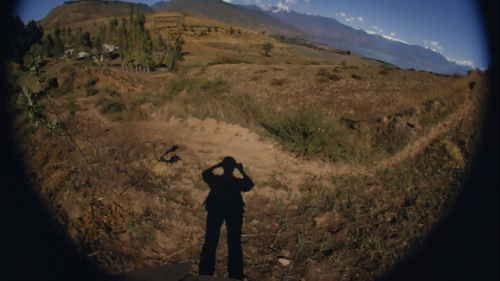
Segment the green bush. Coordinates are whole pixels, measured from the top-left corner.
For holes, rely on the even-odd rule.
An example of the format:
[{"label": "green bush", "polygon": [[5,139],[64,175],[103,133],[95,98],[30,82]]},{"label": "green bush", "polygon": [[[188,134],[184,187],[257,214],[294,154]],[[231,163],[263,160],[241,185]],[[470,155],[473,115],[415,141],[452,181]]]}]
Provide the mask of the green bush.
[{"label": "green bush", "polygon": [[278,138],[282,143],[285,148],[290,150],[300,156],[305,156],[317,154],[323,152],[325,147],[329,145],[328,138],[330,131],[329,127],[324,125],[322,112],[310,107],[302,107],[295,111],[286,111],[283,118],[277,118],[271,114],[262,114],[258,119],[261,125],[270,133]]}]

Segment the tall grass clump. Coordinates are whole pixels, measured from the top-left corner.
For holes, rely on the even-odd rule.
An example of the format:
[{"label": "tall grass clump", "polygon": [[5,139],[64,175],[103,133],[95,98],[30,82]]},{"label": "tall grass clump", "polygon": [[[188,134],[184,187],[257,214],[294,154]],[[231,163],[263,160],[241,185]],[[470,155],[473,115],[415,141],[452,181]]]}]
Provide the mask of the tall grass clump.
[{"label": "tall grass clump", "polygon": [[335,126],[331,122],[325,123],[322,112],[310,107],[302,107],[297,110],[287,110],[278,114],[265,109],[260,109],[257,114],[256,119],[269,134],[278,140],[283,147],[299,156],[309,158],[315,158],[314,156],[322,155],[326,158],[331,158],[328,147],[332,145],[331,139],[334,134]]}]

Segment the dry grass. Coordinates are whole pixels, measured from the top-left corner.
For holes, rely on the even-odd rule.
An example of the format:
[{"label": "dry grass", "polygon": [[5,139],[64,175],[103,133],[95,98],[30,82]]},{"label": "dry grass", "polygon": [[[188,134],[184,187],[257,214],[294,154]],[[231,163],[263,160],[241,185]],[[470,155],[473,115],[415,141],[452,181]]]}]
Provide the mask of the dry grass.
[{"label": "dry grass", "polygon": [[[47,66],[47,74],[57,73],[61,87],[53,92],[57,99],[57,108],[82,144],[82,148],[109,183],[118,189],[145,175],[144,180],[132,188],[118,201],[109,201],[81,159],[70,153],[71,145],[63,141],[47,146],[60,139],[49,139],[27,122],[18,119],[18,136],[30,170],[45,181],[37,181],[42,195],[85,254],[101,251],[90,258],[112,272],[124,271],[136,267],[197,260],[204,235],[202,227],[205,214],[201,203],[208,188],[200,181],[199,172],[209,165],[205,158],[215,154],[203,145],[196,148],[187,137],[182,163],[159,166],[147,173],[155,163],[147,138],[152,137],[166,149],[174,144],[167,133],[163,134],[146,126],[163,122],[155,130],[163,130],[167,117],[210,117],[251,128],[293,154],[285,154],[290,168],[299,162],[314,165],[331,165],[352,171],[389,159],[454,113],[468,100],[475,106],[474,113],[456,123],[456,127],[432,140],[412,157],[369,174],[349,172],[326,178],[305,172],[297,179],[295,170],[280,165],[269,179],[257,178],[256,192],[245,198],[247,209],[243,231],[246,272],[254,280],[289,279],[373,279],[417,247],[422,239],[448,210],[471,161],[480,131],[481,104],[485,103],[487,77],[477,73],[457,77],[382,67],[377,62],[346,56],[346,66],[342,67],[341,60],[315,59],[286,55],[286,48],[265,58],[249,45],[226,43],[205,47],[219,49],[218,56],[192,53],[173,73],[128,73],[115,69],[105,72],[93,66],[90,73],[84,73],[81,66],[63,62]],[[89,89],[99,91],[88,97],[84,84],[94,77],[100,78]],[[276,261],[283,256],[293,265],[284,269]],[[220,276],[226,271],[223,261],[218,261],[216,269]],[[470,94],[467,89],[471,79],[479,84]],[[227,247],[221,242],[218,255],[226,255]],[[13,84],[29,79],[20,75]],[[238,134],[232,133],[231,139],[239,139]],[[198,37],[192,35],[193,47]]]}]

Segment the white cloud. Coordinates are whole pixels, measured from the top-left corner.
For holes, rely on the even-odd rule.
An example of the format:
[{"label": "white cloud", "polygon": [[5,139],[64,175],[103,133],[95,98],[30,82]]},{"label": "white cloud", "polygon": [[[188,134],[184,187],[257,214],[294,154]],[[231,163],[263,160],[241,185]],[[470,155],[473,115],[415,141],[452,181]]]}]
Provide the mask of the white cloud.
[{"label": "white cloud", "polygon": [[270,10],[271,9],[270,5],[263,4],[261,0],[244,0],[245,2],[249,2],[253,3],[262,9],[266,11]]},{"label": "white cloud", "polygon": [[390,36],[394,36],[392,37],[396,36],[395,33],[391,32],[393,33],[390,33]]},{"label": "white cloud", "polygon": [[379,31],[383,33],[384,32],[383,29],[379,29]]},{"label": "white cloud", "polygon": [[346,18],[346,21],[350,22],[352,20],[350,18]]},{"label": "white cloud", "polygon": [[352,27],[356,30],[360,30],[360,28],[356,27]]},{"label": "white cloud", "polygon": [[363,18],[361,17],[357,17],[358,20],[362,22],[364,22]]},{"label": "white cloud", "polygon": [[377,30],[380,29],[376,26],[372,26],[372,28]]},{"label": "white cloud", "polygon": [[228,3],[232,3],[233,0],[223,0],[223,1]]},{"label": "white cloud", "polygon": [[292,3],[293,4],[297,3],[297,0],[287,0],[284,2],[288,3]]},{"label": "white cloud", "polygon": [[436,41],[431,41],[424,39],[419,38],[419,40],[423,41],[423,47],[429,49],[433,50],[434,51],[439,53],[440,50],[443,50],[443,47],[439,45],[440,44]]},{"label": "white cloud", "polygon": [[346,15],[346,14],[342,12],[339,14],[343,17],[347,16]]},{"label": "white cloud", "polygon": [[445,57],[448,61],[453,62],[459,65],[468,66],[474,68],[476,68],[475,67],[472,61],[464,59],[465,58],[459,59],[455,59],[445,56]]},{"label": "white cloud", "polygon": [[[400,42],[406,44],[410,44],[405,41],[394,37],[395,36],[390,36],[382,34],[379,35],[386,39],[393,41]],[[379,34],[373,31],[367,31],[365,32],[371,35],[377,35]],[[391,35],[393,34],[395,33],[391,33]]]},{"label": "white cloud", "polygon": [[391,36],[384,35],[382,34],[380,35],[386,39],[393,41],[400,42],[405,44],[409,44],[405,41]]},{"label": "white cloud", "polygon": [[285,11],[290,12],[290,8],[289,7],[282,4],[281,1],[276,4],[277,8],[278,9],[271,11],[274,13],[280,12],[281,11]]}]

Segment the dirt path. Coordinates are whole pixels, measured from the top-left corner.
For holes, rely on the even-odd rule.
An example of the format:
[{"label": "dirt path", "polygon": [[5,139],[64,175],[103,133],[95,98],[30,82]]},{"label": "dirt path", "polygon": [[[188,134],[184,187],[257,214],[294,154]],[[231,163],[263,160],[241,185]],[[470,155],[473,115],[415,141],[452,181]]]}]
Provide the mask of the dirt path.
[{"label": "dirt path", "polygon": [[458,110],[457,110],[446,118],[441,122],[435,126],[431,128],[429,132],[415,141],[393,156],[377,163],[368,171],[372,173],[377,171],[385,169],[389,167],[397,164],[403,162],[408,159],[415,156],[429,145],[430,142],[438,137],[438,136],[451,130],[457,126],[459,122],[473,110],[473,105],[468,99],[465,103],[460,106]]},{"label": "dirt path", "polygon": [[[201,180],[201,171],[219,162],[226,156],[231,156],[244,165],[245,169],[259,188],[254,189],[252,194],[273,198],[278,197],[284,199],[290,198],[300,191],[300,187],[304,180],[313,177],[325,186],[332,186],[331,177],[346,175],[354,176],[361,175],[372,176],[377,172],[412,158],[426,147],[429,143],[440,135],[453,129],[469,113],[473,106],[471,101],[467,101],[437,125],[431,128],[428,133],[387,159],[365,165],[333,164],[317,161],[304,161],[285,151],[272,141],[264,140],[256,133],[240,126],[208,118],[204,120],[193,118],[181,119],[175,118],[143,122],[122,123],[110,122],[95,109],[89,105],[87,110],[80,112],[87,134],[77,136],[77,141],[83,149],[89,147],[94,163],[111,168],[117,165],[112,159],[123,159],[119,166],[130,173],[139,173],[140,169],[151,169],[151,173],[155,176],[171,180],[174,185],[191,192],[191,196],[202,202],[206,192],[196,187]],[[174,144],[180,146],[179,154],[181,161],[172,165],[159,164],[155,159],[149,142],[155,143],[157,157]],[[110,184],[117,185],[114,189],[118,192],[123,189],[123,183],[118,178],[128,177],[119,173]],[[289,191],[271,186],[273,182],[287,186]],[[107,178],[112,177],[108,172]],[[104,155],[102,151],[108,151]],[[117,182],[121,182],[121,188]]]},{"label": "dirt path", "polygon": [[[173,118],[168,121],[156,121],[140,124],[136,134],[147,140],[157,143],[157,147],[162,142],[174,143],[181,146],[181,156],[185,171],[185,176],[193,179],[199,176],[202,170],[216,164],[225,156],[231,156],[244,165],[248,173],[258,185],[263,185],[259,189],[262,195],[273,196],[282,192],[265,186],[274,177],[296,193],[305,175],[315,176],[320,179],[327,180],[334,176],[345,175],[366,175],[370,176],[381,170],[405,161],[419,153],[433,140],[440,135],[454,128],[462,118],[468,114],[472,108],[471,102],[467,101],[438,125],[430,129],[429,133],[421,137],[393,156],[382,161],[366,165],[330,164],[319,161],[301,161],[289,153],[283,151],[275,144],[269,141],[264,141],[255,133],[239,126],[217,121],[209,118],[202,120],[191,118],[183,120]],[[159,175],[166,175],[166,168],[153,171]],[[283,192],[282,196],[290,196]]]}]

